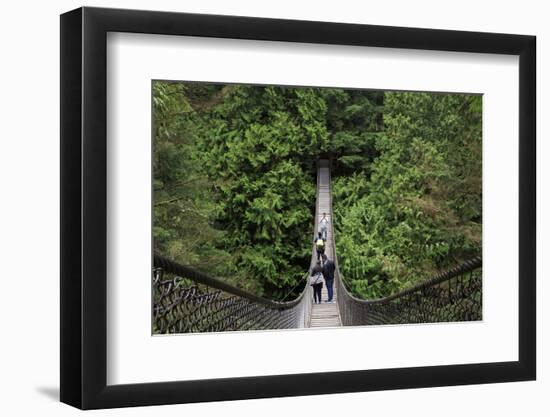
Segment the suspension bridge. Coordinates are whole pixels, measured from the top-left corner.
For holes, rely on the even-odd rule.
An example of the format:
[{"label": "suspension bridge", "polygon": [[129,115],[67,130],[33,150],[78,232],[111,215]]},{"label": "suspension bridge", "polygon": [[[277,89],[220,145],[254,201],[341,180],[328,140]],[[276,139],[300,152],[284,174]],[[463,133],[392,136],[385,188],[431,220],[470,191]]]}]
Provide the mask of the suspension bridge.
[{"label": "suspension bridge", "polygon": [[[330,165],[328,160],[319,160],[317,166],[317,181],[315,219],[312,240],[317,236],[319,221],[323,212],[328,220],[328,231],[325,252],[335,263],[334,303],[313,304],[313,291],[308,278],[318,256],[313,243],[310,269],[304,273],[302,291],[294,300],[279,302],[260,297],[159,255],[154,255],[153,276],[153,330],[154,334],[298,328],[444,322],[481,320],[482,302],[482,262],[479,256],[431,277],[427,277],[418,284],[387,297],[373,300],[365,300],[355,297],[346,285],[345,277],[339,271],[333,224]],[[322,292],[322,300],[327,300],[327,290],[324,284]]]}]

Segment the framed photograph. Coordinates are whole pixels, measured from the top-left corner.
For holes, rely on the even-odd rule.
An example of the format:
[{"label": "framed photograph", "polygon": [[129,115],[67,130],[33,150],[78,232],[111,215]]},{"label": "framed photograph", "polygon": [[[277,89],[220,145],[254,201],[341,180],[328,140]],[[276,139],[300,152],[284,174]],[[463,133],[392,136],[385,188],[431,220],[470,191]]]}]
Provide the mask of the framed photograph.
[{"label": "framed photograph", "polygon": [[104,408],[532,380],[536,377],[535,251],[536,247],[535,136],[535,36],[84,7],[61,15],[61,401],[83,409]]}]

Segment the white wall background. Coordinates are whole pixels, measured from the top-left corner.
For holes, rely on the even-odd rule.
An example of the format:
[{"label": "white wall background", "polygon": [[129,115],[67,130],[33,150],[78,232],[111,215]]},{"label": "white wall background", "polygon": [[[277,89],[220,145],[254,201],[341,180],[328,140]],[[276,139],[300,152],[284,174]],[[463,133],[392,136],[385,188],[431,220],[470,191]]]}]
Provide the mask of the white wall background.
[{"label": "white wall background", "polygon": [[[1,280],[0,293],[0,409],[3,415],[76,415],[78,411],[58,402],[59,357],[59,219],[59,14],[82,5],[78,1],[60,0],[54,3],[32,1],[10,2],[3,5],[0,28],[1,32],[0,173],[2,196],[0,207]],[[550,266],[545,258],[550,248],[550,222],[541,214],[550,209],[550,191],[543,186],[550,178],[550,165],[542,163],[550,157],[550,146],[541,139],[549,135],[549,122],[541,119],[549,107],[550,85],[542,74],[548,71],[550,55],[550,34],[544,2],[535,0],[511,1],[488,1],[464,0],[450,4],[441,1],[407,0],[364,1],[284,0],[265,2],[250,0],[153,1],[143,0],[103,1],[89,0],[85,5],[206,13],[242,15],[434,28],[533,34],[538,36],[538,228],[539,232],[538,255],[538,381],[534,382],[291,398],[99,411],[97,415],[193,415],[222,416],[293,415],[309,413],[319,416],[349,413],[422,416],[515,415],[546,416],[550,410],[546,394],[550,389],[550,368],[549,361],[550,327],[545,323],[550,314],[550,308],[544,295],[550,292],[549,276]]]}]

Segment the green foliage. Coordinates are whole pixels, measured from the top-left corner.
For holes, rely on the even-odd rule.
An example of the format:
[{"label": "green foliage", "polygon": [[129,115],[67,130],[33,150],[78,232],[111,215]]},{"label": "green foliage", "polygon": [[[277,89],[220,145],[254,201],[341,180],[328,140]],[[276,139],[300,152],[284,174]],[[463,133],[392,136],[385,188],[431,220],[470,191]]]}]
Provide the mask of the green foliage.
[{"label": "green foliage", "polygon": [[339,265],[349,287],[358,297],[375,298],[391,294],[442,268],[479,253],[481,243],[481,97],[455,94],[389,93],[354,90],[157,82],[153,82],[154,131],[154,249],[182,263],[191,265],[265,297],[279,300],[299,283],[309,265],[315,193],[315,161],[320,155],[333,159],[333,198]]},{"label": "green foliage", "polygon": [[384,130],[375,143],[378,156],[372,163],[368,172],[360,171],[351,176],[341,176],[334,182],[333,191],[337,245],[340,269],[354,292],[363,298],[380,298],[405,288],[442,269],[481,252],[481,97],[455,94],[386,93],[384,101]]},{"label": "green foliage", "polygon": [[266,87],[229,86],[223,89],[223,103],[215,108],[212,126],[204,142],[204,162],[218,195],[218,223],[226,232],[226,243],[229,250],[236,254],[236,264],[245,276],[253,277],[257,285],[257,293],[276,298],[283,295],[285,290],[296,285],[307,268],[315,200],[314,161],[320,150],[325,150],[328,136],[325,125],[326,106],[315,90]]},{"label": "green foliage", "polygon": [[320,94],[326,102],[327,110],[326,125],[330,134],[328,150],[333,159],[333,174],[349,176],[356,172],[369,172],[370,165],[378,153],[375,144],[383,126],[382,117],[384,93],[359,90],[323,89]]},{"label": "green foliage", "polygon": [[214,274],[226,274],[231,268],[230,253],[225,251],[220,243],[223,238],[224,232],[212,227],[216,212],[214,198],[208,187],[209,181],[200,168],[199,157],[196,147],[201,138],[203,122],[200,115],[194,109],[192,99],[200,94],[200,86],[188,85],[180,83],[153,82],[154,133],[153,160],[154,179],[153,184],[154,212],[153,226],[154,247],[156,251],[184,264],[192,265]]}]

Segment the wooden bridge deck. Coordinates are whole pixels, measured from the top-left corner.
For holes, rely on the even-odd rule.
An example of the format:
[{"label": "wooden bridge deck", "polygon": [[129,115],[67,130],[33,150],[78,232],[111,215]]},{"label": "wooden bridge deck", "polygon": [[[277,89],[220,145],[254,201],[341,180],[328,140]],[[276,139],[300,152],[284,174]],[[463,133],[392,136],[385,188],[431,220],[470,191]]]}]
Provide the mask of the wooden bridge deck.
[{"label": "wooden bridge deck", "polygon": [[[320,220],[324,211],[329,221],[328,233],[325,251],[329,259],[334,260],[334,253],[332,243],[332,212],[330,196],[330,174],[328,165],[328,161],[321,161],[319,170],[318,217]],[[311,318],[310,327],[338,327],[342,325],[339,313],[337,301],[337,286],[335,281],[333,287],[334,290],[333,303],[326,303],[328,296],[326,285],[323,285],[322,294],[322,304],[312,304]]]}]

